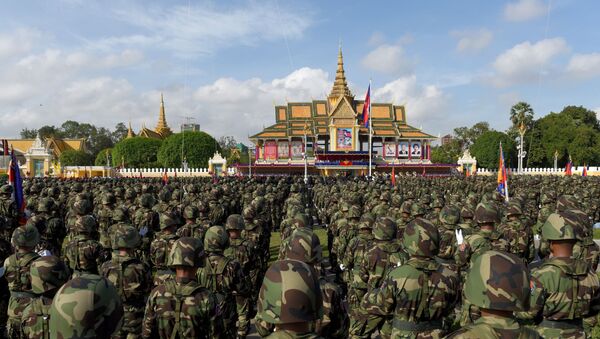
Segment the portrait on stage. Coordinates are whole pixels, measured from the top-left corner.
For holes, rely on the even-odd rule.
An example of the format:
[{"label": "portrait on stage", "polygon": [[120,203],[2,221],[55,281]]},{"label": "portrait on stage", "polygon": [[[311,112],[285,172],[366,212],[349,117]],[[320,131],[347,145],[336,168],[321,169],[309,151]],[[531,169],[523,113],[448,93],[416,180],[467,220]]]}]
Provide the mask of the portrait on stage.
[{"label": "portrait on stage", "polygon": [[411,147],[411,157],[421,157],[422,151],[422,149],[421,142],[412,142]]},{"label": "portrait on stage", "polygon": [[408,158],[409,154],[409,143],[407,142],[400,142],[398,148],[398,156],[404,158]]},{"label": "portrait on stage", "polygon": [[289,156],[290,151],[288,142],[287,141],[283,141],[278,143],[278,158],[281,159],[287,159]]},{"label": "portrait on stage", "polygon": [[338,128],[337,131],[337,149],[342,151],[347,150],[353,150],[352,133],[352,129],[350,128]]},{"label": "portrait on stage", "polygon": [[291,144],[291,150],[292,158],[295,159],[300,159],[302,158],[303,148],[303,143],[300,141],[293,141]]},{"label": "portrait on stage", "polygon": [[396,144],[392,142],[393,143],[385,143],[384,148],[384,153],[386,158],[391,158],[396,157]]}]

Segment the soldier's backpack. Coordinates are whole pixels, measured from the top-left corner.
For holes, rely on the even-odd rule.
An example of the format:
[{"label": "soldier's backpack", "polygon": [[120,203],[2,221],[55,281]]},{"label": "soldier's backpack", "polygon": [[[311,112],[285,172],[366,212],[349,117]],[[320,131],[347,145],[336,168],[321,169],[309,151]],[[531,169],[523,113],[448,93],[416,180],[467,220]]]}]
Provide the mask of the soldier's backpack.
[{"label": "soldier's backpack", "polygon": [[184,303],[184,299],[193,295],[203,288],[203,287],[199,285],[191,289],[184,290],[178,289],[175,280],[168,280],[164,282],[166,291],[172,295],[175,300],[175,309],[173,310],[175,318],[175,325],[171,334],[171,339],[181,338],[185,338],[185,331],[182,324],[181,319],[182,311],[182,307]]}]

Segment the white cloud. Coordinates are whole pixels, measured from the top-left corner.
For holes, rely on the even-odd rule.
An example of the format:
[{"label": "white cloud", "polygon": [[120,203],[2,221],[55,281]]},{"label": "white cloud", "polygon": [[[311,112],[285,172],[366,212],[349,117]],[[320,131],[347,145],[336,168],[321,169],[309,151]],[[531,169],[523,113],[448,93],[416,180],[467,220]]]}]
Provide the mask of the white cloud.
[{"label": "white cloud", "polygon": [[0,60],[21,55],[30,51],[36,42],[40,39],[42,35],[39,31],[31,29],[21,28],[9,33],[0,33]]},{"label": "white cloud", "polygon": [[493,33],[487,29],[484,28],[477,30],[453,31],[449,34],[458,39],[456,50],[461,53],[477,52],[485,48],[490,44],[493,39]]},{"label": "white cloud", "polygon": [[300,11],[281,6],[275,2],[266,2],[260,1],[241,5],[216,7],[215,3],[209,2],[196,3],[189,6],[175,6],[167,8],[146,5],[115,9],[116,18],[143,31],[143,33],[134,35],[109,37],[99,41],[91,42],[92,47],[101,48],[109,48],[120,45],[127,46],[134,44],[140,46],[165,49],[181,57],[187,57],[210,54],[220,49],[236,45],[254,45],[261,41],[267,41],[291,38],[300,38],[311,23],[311,14],[304,11]]},{"label": "white cloud", "polygon": [[499,55],[494,62],[493,66],[495,73],[491,80],[494,85],[501,86],[506,86],[518,83],[532,82],[538,79],[540,75],[551,73],[552,63],[554,58],[569,51],[569,48],[565,40],[561,38],[555,38],[551,39],[547,39],[534,43],[527,41],[516,45]]},{"label": "white cloud", "polygon": [[396,75],[402,75],[411,72],[414,62],[406,57],[402,46],[398,45],[383,44],[379,46],[365,56],[362,61],[362,65],[366,68],[380,73]]},{"label": "white cloud", "polygon": [[576,54],[572,56],[567,66],[566,71],[571,75],[575,77],[582,78],[586,78],[598,76],[600,75],[600,53],[593,53],[589,54]]},{"label": "white cloud", "polygon": [[541,16],[546,14],[548,7],[544,4],[542,0],[518,0],[518,1],[507,4],[504,9],[504,18],[509,21],[513,21],[517,22],[530,20]]}]

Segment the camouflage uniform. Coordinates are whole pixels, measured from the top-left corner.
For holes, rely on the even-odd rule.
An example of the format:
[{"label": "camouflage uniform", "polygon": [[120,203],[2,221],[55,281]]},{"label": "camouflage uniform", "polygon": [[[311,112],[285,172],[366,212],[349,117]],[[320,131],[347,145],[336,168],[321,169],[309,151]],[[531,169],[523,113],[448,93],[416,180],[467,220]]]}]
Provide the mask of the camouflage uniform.
[{"label": "camouflage uniform", "polygon": [[[176,335],[180,338],[219,338],[222,333],[222,324],[216,298],[212,292],[199,284],[195,279],[181,278],[170,279],[153,289],[149,297],[144,316],[142,334],[143,338],[172,338]],[[204,255],[203,246],[197,238],[183,237],[176,241],[169,254],[169,265],[174,269],[178,267],[196,268],[202,264]]]},{"label": "camouflage uniform", "polygon": [[348,304],[351,310],[357,307],[367,291],[367,286],[365,282],[360,279],[360,267],[361,261],[373,240],[372,227],[373,229],[374,219],[371,214],[365,214],[361,219],[359,226],[359,234],[350,240],[343,258],[342,263],[345,266],[343,271],[348,272],[346,280],[349,286],[348,297]]},{"label": "camouflage uniform", "polygon": [[[152,285],[152,280],[149,268],[145,265],[137,258],[133,256],[133,252],[141,243],[141,238],[136,229],[132,226],[122,226],[113,230],[110,242],[114,251],[111,260],[103,264],[100,270],[102,275],[106,278],[116,287],[122,302],[124,311],[123,324],[121,328],[113,334],[113,338],[137,338],[141,336],[142,321],[145,304],[145,299]],[[125,250],[125,254],[120,253],[120,250]]]},{"label": "camouflage uniform", "polygon": [[66,282],[59,290],[54,298],[50,310],[50,321],[49,325],[51,338],[108,338],[121,327],[123,312],[122,304],[116,288],[105,278],[98,275],[84,273]]},{"label": "camouflage uniform", "polygon": [[451,334],[447,338],[457,339],[478,338],[512,338],[531,339],[540,338],[535,331],[520,325],[512,315],[513,311],[522,311],[527,308],[527,303],[529,290],[528,271],[522,260],[513,254],[491,250],[480,255],[474,259],[466,280],[463,291],[470,304],[474,305],[483,310],[490,310],[501,311],[492,316],[484,315],[473,323]]},{"label": "camouflage uniform", "polygon": [[33,261],[39,258],[38,254],[32,251],[39,241],[39,234],[36,228],[29,225],[17,227],[13,233],[11,242],[16,249],[16,253],[7,258],[4,262],[5,273],[5,278],[8,283],[8,287],[10,291],[10,297],[7,311],[8,319],[6,326],[7,336],[10,338],[21,338],[21,316],[24,309],[31,301],[34,296],[31,290],[30,266]]},{"label": "camouflage uniform", "polygon": [[535,258],[535,250],[532,232],[530,228],[526,226],[524,222],[519,219],[522,215],[522,211],[519,205],[511,203],[508,208],[506,214],[508,219],[501,227],[504,238],[508,240],[509,244],[510,252],[522,258],[525,263],[531,263]]},{"label": "camouflage uniform", "polygon": [[52,303],[52,299],[59,288],[68,280],[70,273],[66,265],[56,256],[44,256],[34,261],[31,265],[30,270],[32,291],[36,296],[24,310],[22,316],[22,331],[25,337],[35,339],[40,339],[49,338],[49,326],[50,308]]},{"label": "camouflage uniform", "polygon": [[167,259],[173,244],[180,238],[175,232],[176,222],[169,214],[160,214],[160,226],[161,232],[156,234],[156,238],[152,242],[150,246],[150,259],[152,266],[154,286],[157,286],[174,276],[174,272],[168,267]]},{"label": "camouflage uniform", "polygon": [[457,300],[459,281],[459,277],[457,273],[436,262],[434,258],[438,252],[439,235],[436,227],[426,219],[419,217],[406,226],[403,241],[403,245],[411,257],[405,264],[390,271],[380,289],[371,290],[363,302],[363,306],[372,315],[383,318],[386,322],[382,330],[382,337],[405,338],[438,338],[444,334],[449,324],[444,325],[442,320],[445,315],[452,311]]},{"label": "camouflage uniform", "polygon": [[448,205],[443,207],[439,214],[439,249],[436,260],[456,272],[457,270],[457,266],[454,257],[457,251],[456,238],[455,232],[458,228],[458,223],[460,219],[460,210],[454,206]]},{"label": "camouflage uniform", "polygon": [[99,242],[104,248],[111,249],[110,240],[110,236],[109,229],[112,224],[113,220],[113,216],[112,215],[115,208],[114,204],[116,200],[114,195],[110,193],[105,193],[101,199],[102,205],[98,211],[97,216],[99,235]]},{"label": "camouflage uniform", "polygon": [[108,259],[109,255],[100,243],[92,238],[92,234],[96,229],[97,223],[91,215],[85,216],[78,216],[74,226],[73,226],[71,239],[64,247],[62,251],[62,258],[67,265],[72,271],[74,276],[84,272],[94,274],[98,274],[98,269],[104,261]]},{"label": "camouflage uniform", "polygon": [[189,205],[184,208],[183,217],[186,221],[184,225],[180,227],[177,231],[177,235],[180,237],[194,237],[202,241],[203,241],[206,230],[207,229],[206,224],[203,225],[197,222],[197,219],[199,215],[199,211],[197,207],[192,205]]}]

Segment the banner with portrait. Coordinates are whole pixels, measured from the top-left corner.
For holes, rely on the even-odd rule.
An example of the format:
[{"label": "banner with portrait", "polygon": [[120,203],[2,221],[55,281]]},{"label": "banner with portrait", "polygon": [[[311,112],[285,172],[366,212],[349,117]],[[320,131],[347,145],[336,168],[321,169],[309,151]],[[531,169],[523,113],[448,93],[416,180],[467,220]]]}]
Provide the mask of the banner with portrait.
[{"label": "banner with portrait", "polygon": [[422,154],[422,146],[421,142],[413,142],[412,141],[410,150],[411,154],[411,158],[420,158]]},{"label": "banner with portrait", "polygon": [[278,158],[281,159],[287,159],[289,156],[289,145],[287,141],[280,141],[278,144],[278,152],[277,150]]},{"label": "banner with portrait", "polygon": [[303,147],[303,142],[299,141],[293,141],[291,144],[291,151],[292,159],[302,159]]},{"label": "banner with portrait", "polygon": [[336,137],[337,141],[337,150],[340,151],[349,151],[353,150],[352,133],[352,128],[337,128],[337,133]]},{"label": "banner with portrait", "polygon": [[398,157],[403,158],[408,158],[409,156],[409,143],[407,142],[399,142],[398,147]]},{"label": "banner with portrait", "polygon": [[384,154],[386,158],[395,158],[396,156],[396,143],[392,142],[386,142],[384,145]]},{"label": "banner with portrait", "polygon": [[277,143],[274,141],[266,141],[265,144],[265,160],[276,160],[277,158]]}]

